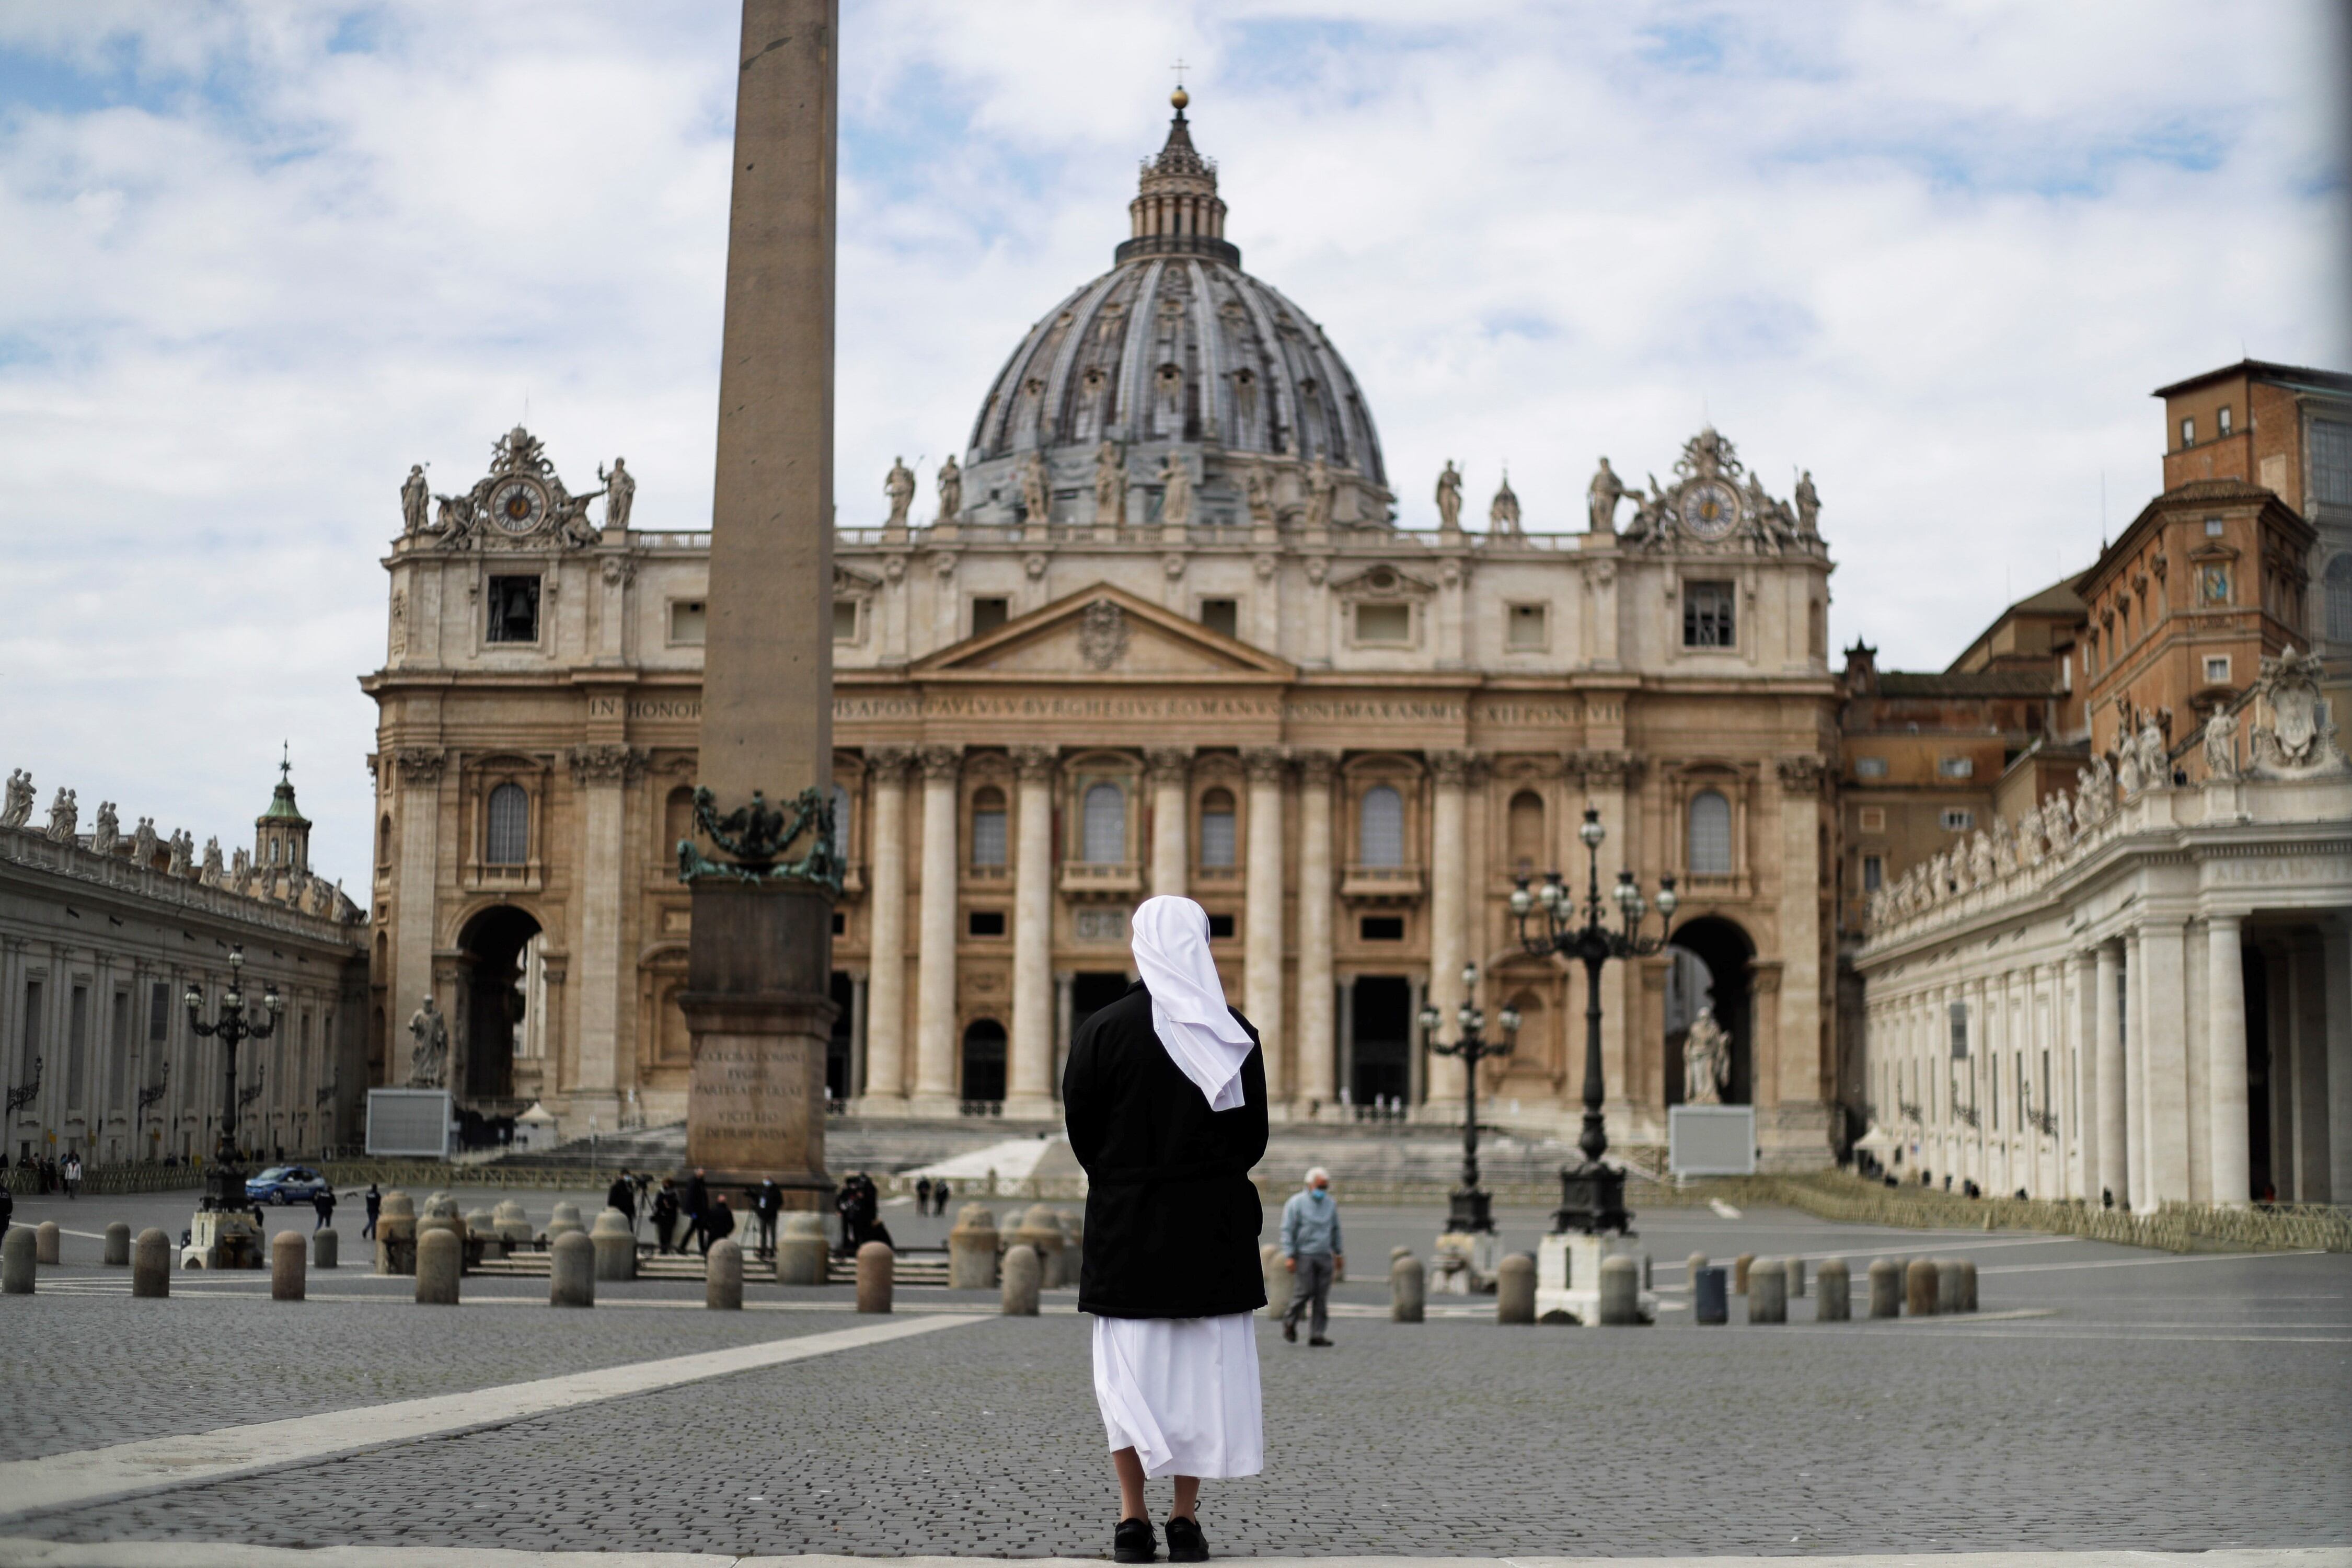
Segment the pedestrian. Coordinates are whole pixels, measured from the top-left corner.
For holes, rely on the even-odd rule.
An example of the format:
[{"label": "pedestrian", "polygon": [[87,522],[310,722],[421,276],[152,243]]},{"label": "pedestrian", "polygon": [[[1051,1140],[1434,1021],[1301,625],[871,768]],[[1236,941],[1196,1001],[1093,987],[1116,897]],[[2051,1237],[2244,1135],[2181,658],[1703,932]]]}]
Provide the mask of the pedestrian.
[{"label": "pedestrian", "polygon": [[919,1177],[916,1185],[916,1195],[919,1215],[929,1216],[931,1211],[932,1183],[927,1175]]},{"label": "pedestrian", "polygon": [[1282,1215],[1280,1245],[1286,1268],[1296,1276],[1292,1300],[1283,1317],[1284,1341],[1296,1343],[1299,1319],[1310,1311],[1308,1345],[1328,1348],[1333,1342],[1327,1337],[1328,1293],[1337,1271],[1344,1268],[1344,1248],[1337,1205],[1330,1193],[1328,1173],[1319,1166],[1307,1172],[1304,1190],[1289,1197]]},{"label": "pedestrian", "polygon": [[703,1214],[699,1226],[701,1253],[707,1258],[711,1245],[732,1235],[736,1227],[735,1215],[722,1194],[715,1197]]},{"label": "pedestrian", "polygon": [[70,1199],[78,1198],[78,1194],[83,1173],[82,1163],[78,1152],[69,1151],[65,1160],[62,1169],[66,1195]]},{"label": "pedestrian", "polygon": [[[705,1168],[697,1167],[685,1186],[681,1205],[686,1228],[678,1245],[681,1252],[702,1233],[705,1211],[710,1206]],[[702,1242],[702,1250],[707,1253],[709,1240],[706,1237]]]},{"label": "pedestrian", "polygon": [[950,1185],[946,1180],[942,1179],[936,1183],[933,1190],[934,1212],[941,1216],[947,1214],[951,1192]]},{"label": "pedestrian", "polygon": [[328,1227],[332,1222],[332,1217],[337,1200],[332,1186],[329,1184],[322,1186],[314,1196],[313,1204],[316,1219],[314,1233]]},{"label": "pedestrian", "polygon": [[1069,1049],[1063,1088],[1071,1147],[1088,1178],[1078,1310],[1093,1315],[1093,1384],[1119,1488],[1121,1514],[1113,1537],[1116,1562],[1150,1563],[1158,1546],[1143,1498],[1147,1478],[1172,1476],[1175,1498],[1166,1524],[1171,1562],[1205,1562],[1209,1552],[1196,1514],[1200,1479],[1255,1476],[1264,1468],[1262,1406],[1253,1315],[1266,1300],[1256,1243],[1264,1215],[1248,1172],[1264,1154],[1268,1136],[1266,1071],[1255,1028],[1227,1003],[1210,952],[1208,916],[1197,902],[1163,895],[1145,900],[1132,914],[1132,949],[1140,980],[1080,1026]]},{"label": "pedestrian", "polygon": [[377,1234],[377,1226],[382,1202],[382,1196],[379,1187],[372,1182],[364,1197],[366,1219],[362,1235],[362,1238],[374,1238]]},{"label": "pedestrian", "polygon": [[606,1194],[607,1206],[620,1211],[628,1222],[634,1235],[635,1223],[635,1189],[627,1173],[624,1171],[612,1184]]},{"label": "pedestrian", "polygon": [[677,1195],[673,1180],[666,1177],[654,1199],[650,1215],[656,1235],[658,1253],[666,1255],[671,1252],[674,1234],[679,1219],[679,1207]]},{"label": "pedestrian", "polygon": [[753,1209],[759,1224],[759,1247],[761,1255],[767,1258],[773,1255],[778,1220],[782,1205],[782,1189],[772,1178],[764,1179],[753,1198]]}]

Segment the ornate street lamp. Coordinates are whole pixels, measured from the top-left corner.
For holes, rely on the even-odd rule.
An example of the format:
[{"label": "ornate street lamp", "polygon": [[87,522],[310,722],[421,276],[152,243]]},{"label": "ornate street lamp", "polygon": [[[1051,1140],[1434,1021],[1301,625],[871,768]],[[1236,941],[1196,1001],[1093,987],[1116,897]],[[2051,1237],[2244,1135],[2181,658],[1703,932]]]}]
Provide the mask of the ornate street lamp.
[{"label": "ornate street lamp", "polygon": [[1477,1069],[1480,1060],[1510,1056],[1521,1020],[1517,1011],[1506,1005],[1497,1016],[1501,1039],[1491,1041],[1484,1037],[1485,1015],[1475,1004],[1478,974],[1475,964],[1469,964],[1463,971],[1464,1000],[1455,1012],[1458,1037],[1453,1044],[1441,1043],[1436,1036],[1444,1016],[1434,1005],[1424,1006],[1418,1015],[1426,1046],[1433,1053],[1464,1060],[1465,1117],[1461,1184],[1451,1194],[1447,1232],[1462,1234],[1493,1233],[1490,1194],[1480,1188],[1477,1158]]},{"label": "ornate street lamp", "polygon": [[224,1066],[221,1129],[213,1171],[208,1175],[203,1208],[218,1212],[242,1212],[249,1207],[237,1153],[236,1131],[240,1106],[244,1103],[236,1079],[236,1047],[246,1038],[265,1039],[273,1035],[285,1004],[271,983],[266,982],[259,1019],[248,1023],[241,977],[244,960],[241,945],[230,949],[230,980],[217,1005],[215,1021],[207,1024],[202,1017],[203,993],[192,981],[184,995],[193,1031],[201,1037],[218,1037],[223,1043]]},{"label": "ornate street lamp", "polygon": [[[1623,1170],[1601,1162],[1608,1144],[1603,1127],[1601,975],[1606,961],[1651,955],[1662,950],[1677,900],[1673,876],[1662,876],[1654,907],[1661,918],[1661,933],[1654,939],[1639,934],[1650,906],[1630,870],[1622,870],[1610,895],[1618,906],[1621,927],[1612,931],[1604,924],[1605,909],[1598,880],[1598,851],[1607,834],[1595,809],[1587,808],[1578,835],[1590,851],[1588,887],[1580,924],[1576,898],[1557,869],[1549,873],[1540,888],[1530,890],[1528,878],[1520,877],[1509,900],[1523,949],[1530,954],[1578,959],[1585,966],[1587,1040],[1580,1167],[1561,1172],[1563,1202],[1554,1216],[1554,1233],[1579,1231],[1591,1235],[1627,1230],[1631,1217],[1623,1205]],[[1531,935],[1527,926],[1531,915],[1540,915],[1542,928]]]}]

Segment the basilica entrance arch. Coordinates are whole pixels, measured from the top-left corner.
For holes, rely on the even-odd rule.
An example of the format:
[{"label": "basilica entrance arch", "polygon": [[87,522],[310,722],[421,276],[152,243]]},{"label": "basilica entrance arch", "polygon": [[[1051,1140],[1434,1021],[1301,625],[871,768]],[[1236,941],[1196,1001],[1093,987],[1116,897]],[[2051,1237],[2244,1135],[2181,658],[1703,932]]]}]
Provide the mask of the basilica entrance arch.
[{"label": "basilica entrance arch", "polygon": [[1691,1020],[1702,1005],[1711,1007],[1716,1020],[1730,1036],[1730,1075],[1721,1097],[1725,1104],[1752,1103],[1753,1051],[1749,969],[1757,949],[1744,929],[1727,918],[1709,915],[1686,921],[1674,932],[1667,951],[1672,960],[1667,984],[1664,1061],[1668,1104],[1685,1103],[1688,1097],[1684,1080],[1683,1045]]},{"label": "basilica entrance arch", "polygon": [[541,933],[540,921],[520,908],[501,903],[478,911],[463,928],[457,944],[462,953],[458,1012],[465,1028],[457,1058],[461,1077],[454,1086],[467,1112],[489,1119],[510,1116],[520,1108],[505,1103],[513,1098],[516,1044],[526,1009],[521,985],[525,945]]}]

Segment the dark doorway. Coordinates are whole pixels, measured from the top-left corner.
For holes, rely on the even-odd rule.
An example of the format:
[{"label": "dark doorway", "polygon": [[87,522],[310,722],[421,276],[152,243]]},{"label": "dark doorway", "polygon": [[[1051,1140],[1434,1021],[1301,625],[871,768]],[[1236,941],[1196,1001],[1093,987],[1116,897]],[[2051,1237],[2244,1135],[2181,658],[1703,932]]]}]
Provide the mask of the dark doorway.
[{"label": "dark doorway", "polygon": [[1072,978],[1072,1007],[1070,1026],[1072,1037],[1091,1014],[1123,995],[1132,982],[1124,972],[1076,972]]},{"label": "dark doorway", "polygon": [[[1721,1099],[1726,1104],[1748,1104],[1753,1101],[1753,1038],[1748,972],[1755,946],[1738,925],[1721,917],[1706,916],[1686,922],[1673,934],[1671,948],[1691,954],[1705,970],[1704,987],[1692,997],[1689,1010],[1694,1016],[1699,1004],[1710,1006],[1717,1023],[1729,1035],[1730,1073]],[[1675,1019],[1669,1017],[1669,1046],[1664,1060],[1669,1102],[1684,1101],[1681,1032],[1688,1027],[1686,1017],[1675,1030]]]},{"label": "dark doorway", "polygon": [[1402,1101],[1410,1092],[1412,1036],[1412,1003],[1411,981],[1402,976],[1360,976],[1353,981],[1351,1056],[1349,1091],[1354,1103],[1367,1106],[1384,1097]]},{"label": "dark doorway", "polygon": [[452,1080],[461,1098],[469,1101],[497,1101],[511,1098],[516,1033],[524,1017],[525,999],[521,987],[523,948],[541,931],[537,921],[519,909],[501,904],[481,911],[466,927],[458,943],[467,959],[461,1011],[465,1032],[457,1055],[460,1071]]},{"label": "dark doorway", "polygon": [[835,1102],[846,1101],[853,1095],[852,1067],[854,981],[847,972],[833,971],[829,994],[837,1009],[826,1047],[825,1081],[829,1097]]},{"label": "dark doorway", "polygon": [[962,1043],[962,1084],[961,1097],[966,1102],[1003,1102],[1006,1089],[1006,1034],[1002,1025],[992,1019],[977,1019],[966,1028]]},{"label": "dark doorway", "polygon": [[2241,952],[2243,977],[2247,1084],[2248,1144],[2250,1191],[2244,1194],[2213,1193],[2216,1202],[2231,1203],[2260,1199],[2275,1192],[2273,1161],[2273,1075],[2268,975],[2261,950],[2244,947]]}]

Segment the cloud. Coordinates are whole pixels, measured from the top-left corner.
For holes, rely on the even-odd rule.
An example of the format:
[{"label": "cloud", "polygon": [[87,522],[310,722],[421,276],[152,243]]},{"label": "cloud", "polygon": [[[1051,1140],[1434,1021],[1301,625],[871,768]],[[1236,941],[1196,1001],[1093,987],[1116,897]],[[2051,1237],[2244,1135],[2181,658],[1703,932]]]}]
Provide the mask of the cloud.
[{"label": "cloud", "polygon": [[[1244,262],[1318,317],[1350,360],[1376,415],[1405,521],[1430,521],[1429,477],[1451,456],[1482,494],[1507,460],[1532,527],[1575,528],[1593,458],[1661,472],[1707,418],[1778,488],[1811,468],[1839,567],[1832,629],[1909,667],[1940,668],[2002,602],[2083,563],[2115,528],[2157,487],[2160,435],[2149,387],[2240,355],[2347,364],[2341,90],[2322,5],[1557,5],[1492,1],[1177,5],[854,0],[844,17],[838,483],[845,520],[877,517],[888,460],[960,450],[988,381],[1033,320],[1110,261],[1139,159],[1159,144],[1172,61],[1187,60],[1196,141],[1218,160]],[[354,683],[383,657],[384,546],[409,461],[452,485],[478,471],[495,434],[525,414],[575,484],[618,451],[641,477],[640,526],[701,526],[709,502],[737,10],[728,4],[247,3],[11,8],[0,28],[0,710],[7,765],[232,842],[265,802],[279,740],[289,738],[322,868],[364,886],[373,709]]]}]

